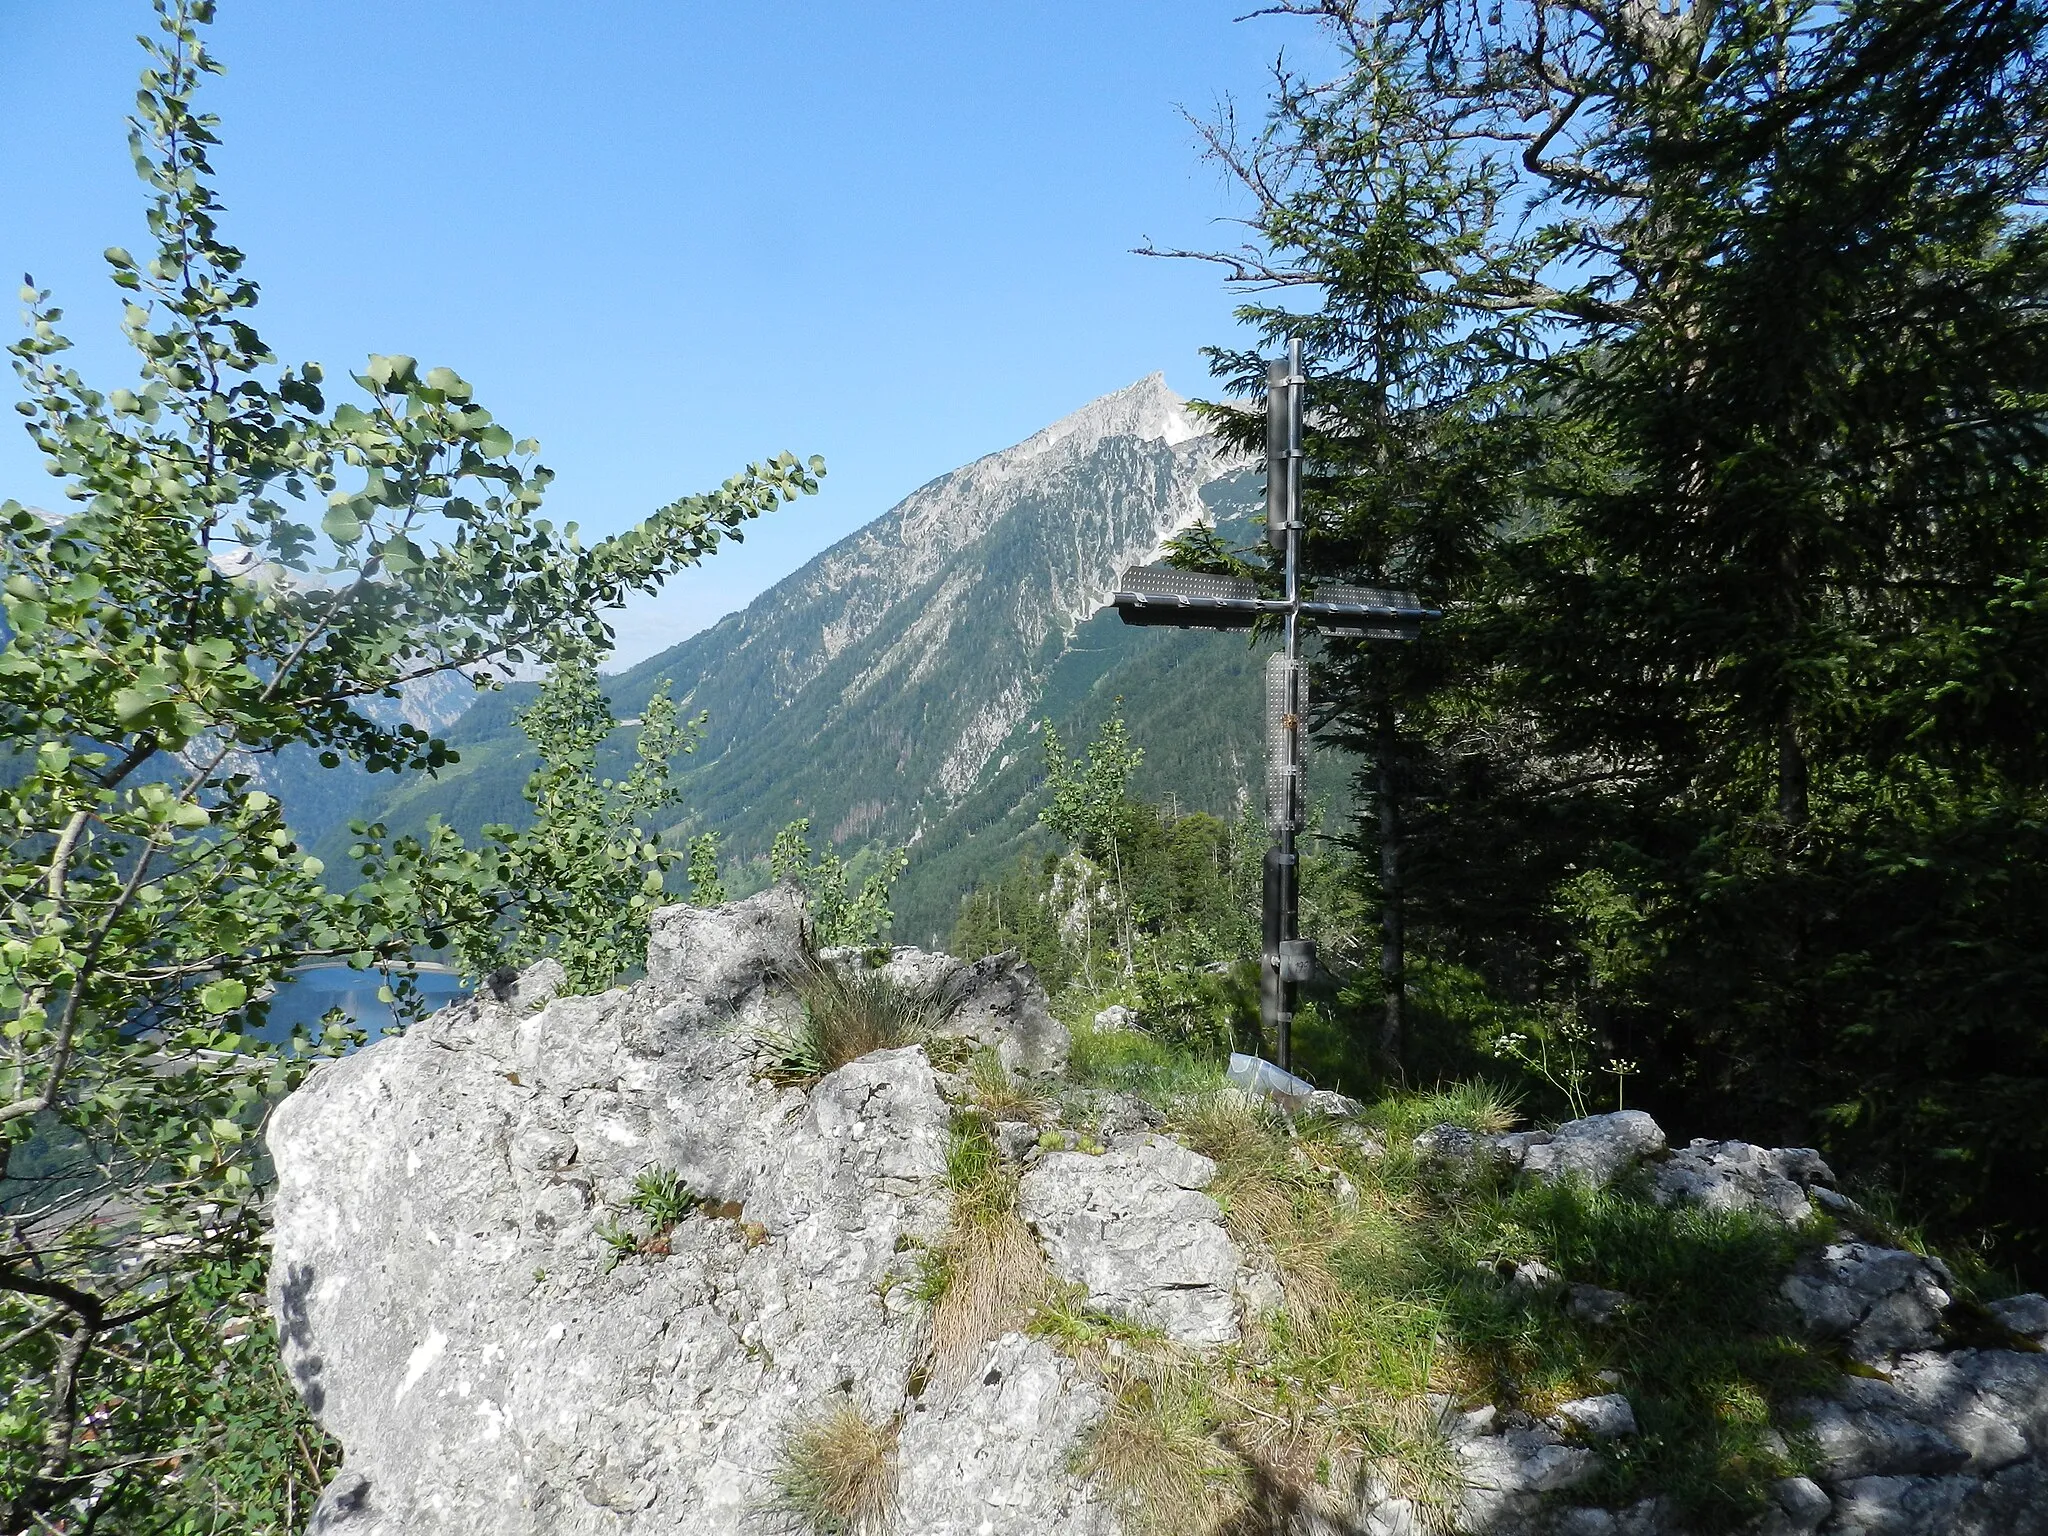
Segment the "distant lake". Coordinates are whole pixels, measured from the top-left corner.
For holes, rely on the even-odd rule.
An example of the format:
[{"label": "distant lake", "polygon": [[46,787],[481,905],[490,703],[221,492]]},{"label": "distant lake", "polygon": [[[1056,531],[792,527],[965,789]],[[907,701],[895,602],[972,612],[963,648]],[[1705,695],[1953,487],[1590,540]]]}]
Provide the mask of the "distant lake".
[{"label": "distant lake", "polygon": [[[384,974],[375,970],[358,971],[340,964],[307,968],[284,980],[272,997],[267,1022],[259,1034],[263,1039],[283,1042],[295,1026],[317,1038],[321,1030],[321,1018],[331,1009],[338,1008],[374,1041],[393,1023],[393,1008],[377,999],[378,988],[384,984]],[[427,971],[416,978],[429,1012],[465,995],[467,990],[455,975]]]}]

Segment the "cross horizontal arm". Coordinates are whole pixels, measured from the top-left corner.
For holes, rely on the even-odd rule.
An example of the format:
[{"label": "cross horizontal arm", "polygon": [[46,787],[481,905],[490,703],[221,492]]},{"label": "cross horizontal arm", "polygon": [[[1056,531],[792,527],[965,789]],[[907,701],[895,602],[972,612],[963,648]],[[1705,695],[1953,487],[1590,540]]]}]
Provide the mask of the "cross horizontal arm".
[{"label": "cross horizontal arm", "polygon": [[1314,599],[1293,602],[1260,596],[1254,582],[1154,565],[1126,569],[1111,602],[1127,625],[1217,629],[1249,629],[1260,615],[1293,613],[1314,621],[1325,633],[1395,639],[1413,638],[1423,620],[1440,617],[1440,611],[1423,607],[1413,593],[1335,585],[1321,588]]}]

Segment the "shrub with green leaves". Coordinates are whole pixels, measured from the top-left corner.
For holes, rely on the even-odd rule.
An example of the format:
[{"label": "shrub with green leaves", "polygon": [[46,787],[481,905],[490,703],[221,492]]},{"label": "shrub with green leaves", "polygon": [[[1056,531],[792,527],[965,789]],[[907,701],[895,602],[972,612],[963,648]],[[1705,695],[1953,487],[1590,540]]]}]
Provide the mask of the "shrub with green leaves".
[{"label": "shrub with green leaves", "polygon": [[879,944],[894,915],[888,906],[889,892],[908,861],[904,849],[885,850],[879,867],[864,880],[856,894],[849,892],[852,873],[836,852],[829,850],[816,861],[808,841],[809,819],[801,818],[786,825],[773,841],[770,856],[771,878],[777,881],[792,881],[802,888],[808,900],[815,942],[822,947],[867,947]]},{"label": "shrub with green leaves", "polygon": [[538,516],[551,474],[454,371],[384,354],[335,379],[314,364],[281,365],[253,326],[258,288],[223,233],[210,162],[218,123],[194,105],[202,80],[221,71],[203,42],[212,0],[160,0],[132,128],[155,247],[106,252],[139,375],[119,388],[92,387],[69,362],[60,309],[30,284],[26,334],[10,348],[25,392],[17,407],[58,485],[56,515],[0,504],[0,730],[9,752],[0,794],[0,1238],[0,1529],[287,1530],[301,1526],[328,1455],[289,1396],[265,1384],[260,1320],[229,1341],[207,1328],[209,1275],[243,1274],[262,1257],[259,1131],[267,1105],[295,1084],[317,1047],[261,1036],[269,993],[308,960],[404,967],[420,948],[450,943],[473,914],[424,904],[403,862],[375,859],[363,885],[336,891],[294,838],[271,774],[287,748],[387,772],[430,770],[454,761],[447,746],[384,707],[408,683],[594,655],[610,641],[604,612],[709,554],[748,520],[815,487],[822,465],[783,456],[661,509],[631,532],[589,544]]},{"label": "shrub with green leaves", "polygon": [[559,661],[520,723],[540,759],[524,790],[535,814],[529,826],[486,825],[477,849],[436,817],[423,838],[399,837],[386,849],[383,825],[355,823],[352,856],[366,861],[363,872],[420,909],[422,920],[446,934],[466,976],[473,980],[500,966],[521,967],[544,956],[559,960],[574,991],[597,992],[644,964],[649,917],[665,900],[665,878],[678,857],[649,827],[655,814],[680,799],[671,779],[671,759],[694,748],[705,717],[682,723],[665,681],[657,686],[638,723],[635,763],[624,780],[599,777],[598,752],[618,729],[590,656],[574,652]]}]

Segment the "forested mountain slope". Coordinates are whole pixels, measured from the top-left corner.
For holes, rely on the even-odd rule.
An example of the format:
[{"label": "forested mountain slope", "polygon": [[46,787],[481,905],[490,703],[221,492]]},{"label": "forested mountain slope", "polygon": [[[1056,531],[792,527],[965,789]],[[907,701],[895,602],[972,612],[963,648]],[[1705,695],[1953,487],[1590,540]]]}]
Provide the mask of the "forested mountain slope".
[{"label": "forested mountain slope", "polygon": [[[912,863],[900,890],[898,932],[924,938],[947,929],[959,894],[1014,854],[1035,813],[1026,802],[1039,767],[1038,718],[1047,714],[1078,739],[1121,705],[1149,759],[1137,785],[1148,797],[1226,813],[1259,772],[1259,656],[1242,636],[1130,630],[1100,611],[1122,566],[1151,557],[1169,535],[1197,519],[1232,522],[1257,498],[1256,477],[1233,473],[1157,374],[1094,402],[1015,446],[939,477],[718,624],[607,681],[616,712],[631,718],[665,677],[689,714],[708,713],[704,742],[685,766],[687,830],[716,829],[730,857],[756,856],[788,820],[809,816],[814,839],[850,855],[871,844],[911,845]],[[531,763],[515,721],[525,687],[482,698],[449,733],[464,760],[438,778],[367,798],[357,811],[408,831],[436,812],[469,832],[488,820],[523,821],[520,789]]]}]

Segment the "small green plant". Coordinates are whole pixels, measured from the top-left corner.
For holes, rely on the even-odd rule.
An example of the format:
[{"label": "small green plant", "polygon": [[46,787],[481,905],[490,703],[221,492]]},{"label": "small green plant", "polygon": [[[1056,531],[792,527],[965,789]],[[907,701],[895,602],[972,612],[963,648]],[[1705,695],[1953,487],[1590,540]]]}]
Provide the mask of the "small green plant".
[{"label": "small green plant", "polygon": [[1590,1075],[1589,1057],[1594,1038],[1574,1002],[1547,1007],[1541,1016],[1519,1029],[1503,1028],[1490,1043],[1493,1054],[1499,1059],[1511,1061],[1564,1096],[1571,1118],[1582,1118],[1588,1114],[1586,1091]]},{"label": "small green plant", "polygon": [[684,1218],[698,1203],[698,1199],[675,1170],[656,1166],[643,1171],[637,1177],[629,1204],[644,1216],[657,1235],[664,1234]]},{"label": "small green plant", "polygon": [[720,875],[717,832],[707,831],[691,839],[688,845],[687,879],[689,883],[691,904],[701,907],[717,906],[726,900],[726,891]]},{"label": "small green plant", "polygon": [[786,1031],[766,1030],[755,1037],[761,1071],[769,1080],[785,1086],[804,1086],[871,1052],[925,1043],[953,1012],[961,996],[961,982],[955,977],[933,989],[909,985],[883,970],[828,961],[808,955],[787,978],[799,1002],[799,1019]]},{"label": "small green plant", "polygon": [[637,1255],[641,1250],[641,1237],[619,1218],[609,1218],[595,1226],[595,1234],[608,1248],[606,1268],[612,1268],[625,1259]]},{"label": "small green plant", "polygon": [[636,1178],[632,1195],[628,1196],[627,1206],[642,1219],[643,1231],[619,1218],[611,1218],[595,1227],[595,1233],[608,1248],[606,1268],[612,1268],[627,1258],[642,1255],[666,1255],[669,1251],[669,1235],[673,1228],[699,1204],[698,1199],[676,1171],[656,1166],[642,1171]]},{"label": "small green plant", "polygon": [[852,1402],[842,1401],[815,1419],[796,1426],[784,1441],[773,1480],[775,1507],[809,1536],[878,1536],[888,1525],[894,1502],[896,1422],[880,1424],[869,1421]]},{"label": "small green plant", "polygon": [[888,904],[890,891],[909,860],[906,850],[899,848],[883,853],[880,866],[864,881],[856,895],[848,890],[852,873],[836,852],[828,851],[815,862],[808,840],[809,819],[803,817],[785,826],[773,840],[769,859],[772,879],[794,882],[804,890],[810,906],[815,942],[822,947],[868,947],[878,945],[894,916]]}]

